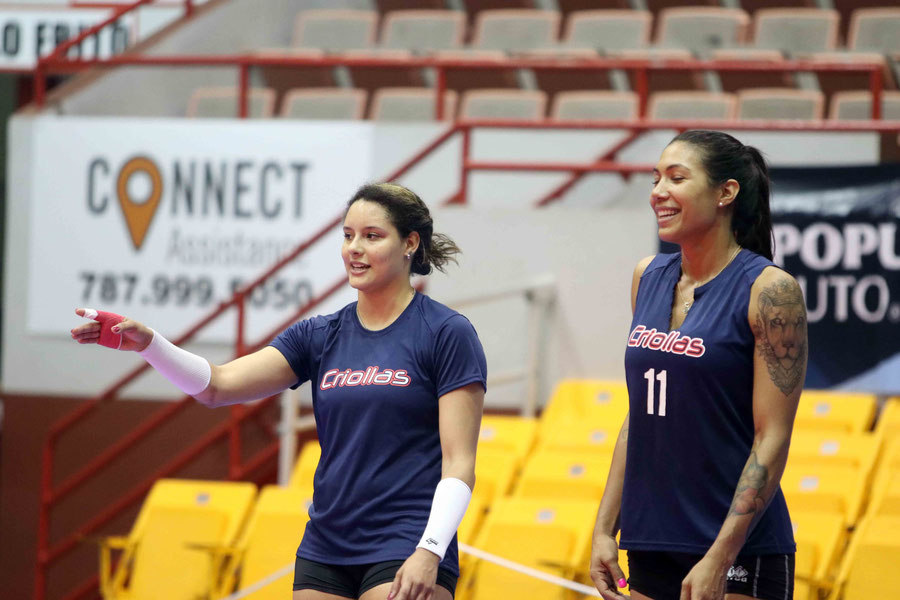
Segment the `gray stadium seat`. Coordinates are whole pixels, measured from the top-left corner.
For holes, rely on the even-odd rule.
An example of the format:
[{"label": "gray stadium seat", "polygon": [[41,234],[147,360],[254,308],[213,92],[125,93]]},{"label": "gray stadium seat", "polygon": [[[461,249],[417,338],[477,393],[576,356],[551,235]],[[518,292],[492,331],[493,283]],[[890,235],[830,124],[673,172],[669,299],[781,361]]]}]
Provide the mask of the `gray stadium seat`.
[{"label": "gray stadium seat", "polygon": [[874,8],[870,9],[857,9],[852,15],[849,30],[847,47],[852,50],[875,51],[887,54],[900,52],[900,8]]},{"label": "gray stadium seat", "polygon": [[460,118],[471,119],[527,120],[540,120],[544,118],[547,100],[546,94],[542,91],[530,90],[484,89],[482,90],[470,90],[464,93],[461,100]]},{"label": "gray stadium seat", "polygon": [[741,120],[772,119],[807,120],[817,120],[822,119],[824,111],[824,96],[820,91],[777,88],[752,89],[742,90],[737,93],[737,118]]},{"label": "gray stadium seat", "polygon": [[446,10],[402,10],[387,13],[384,17],[381,29],[380,46],[384,48],[406,49],[416,53],[424,53],[439,50],[458,48],[462,45],[465,31],[465,15],[462,11]]},{"label": "gray stadium seat", "polygon": [[[370,112],[370,119],[380,121],[432,121],[436,120],[435,109],[435,90],[427,88],[382,88],[374,92]],[[443,118],[448,121],[455,116],[457,100],[457,93],[452,90],[447,90],[444,97]]]},{"label": "gray stadium seat", "polygon": [[652,17],[650,11],[630,10],[585,10],[571,13],[567,20],[561,42],[565,47],[592,48],[608,52],[614,50],[646,47],[650,40]]},{"label": "gray stadium seat", "polygon": [[[236,118],[238,114],[238,97],[239,91],[237,87],[202,87],[195,90],[189,100],[185,116],[193,118]],[[267,88],[250,88],[248,92],[248,118],[269,118],[274,114],[275,92]]]},{"label": "gray stadium seat", "polygon": [[638,114],[638,94],[631,92],[599,91],[571,91],[569,92],[560,92],[555,95],[551,110],[551,118],[559,120],[583,120],[632,119],[636,118]]},{"label": "gray stadium seat", "polygon": [[648,117],[652,119],[721,119],[725,120],[734,118],[736,106],[736,99],[733,94],[696,91],[698,92],[658,92],[651,95],[648,104]]},{"label": "gray stadium seat", "polygon": [[292,45],[299,48],[315,48],[330,52],[370,48],[374,46],[376,33],[377,15],[374,11],[358,10],[307,10],[299,13],[296,18]]},{"label": "gray stadium seat", "polygon": [[[791,73],[787,72],[733,71],[719,70],[717,73],[722,90],[726,92],[734,92],[740,89],[759,87],[794,87],[794,81]],[[784,56],[779,50],[771,49],[745,48],[714,49],[710,54],[710,58],[718,60],[739,61],[760,61],[777,63],[784,61]]]},{"label": "gray stadium seat", "polygon": [[662,10],[657,19],[658,24],[656,40],[656,44],[663,47],[672,47],[687,48],[695,52],[704,53],[717,48],[730,47],[744,43],[747,37],[750,19],[747,13],[739,9],[708,7],[679,7]]},{"label": "gray stadium seat", "polygon": [[414,56],[411,51],[402,49],[375,48],[364,50],[350,50],[343,52],[342,56],[352,58],[379,58],[399,61],[402,66],[385,67],[381,66],[346,66],[346,72],[349,76],[341,87],[350,87],[366,89],[370,92],[382,87],[410,87],[425,85],[425,77],[423,69],[402,64]]},{"label": "gray stadium seat", "polygon": [[445,70],[447,87],[459,91],[464,91],[470,89],[482,89],[506,87],[518,88],[519,84],[516,69],[501,64],[508,58],[502,50],[483,50],[468,48],[461,49],[438,51],[434,53],[434,57],[460,61],[496,61],[499,66],[495,69],[481,69],[449,68]]},{"label": "gray stadium seat", "polygon": [[305,88],[288,91],[283,101],[279,117],[292,119],[357,120],[363,118],[366,99],[366,91],[358,89],[336,88]]},{"label": "gray stadium seat", "polygon": [[836,47],[838,36],[839,14],[834,10],[794,8],[792,9],[766,9],[757,11],[754,16],[754,45],[758,48],[774,48],[788,53],[795,58],[809,53],[832,50]]},{"label": "gray stadium seat", "polygon": [[[895,89],[896,85],[889,65],[884,55],[877,52],[857,52],[836,51],[832,52],[813,53],[809,58],[812,62],[845,63],[874,63],[881,64],[882,82],[885,89]],[[842,72],[820,72],[816,73],[819,89],[828,95],[841,91],[870,89],[871,76],[869,72]]]},{"label": "gray stadium seat", "polygon": [[561,15],[556,11],[516,9],[506,10],[487,10],[477,13],[471,47],[482,49],[493,49],[507,51],[517,51],[550,46],[557,42]]},{"label": "gray stadium seat", "polygon": [[[594,68],[586,69],[542,69],[537,68],[527,70],[534,74],[535,87],[551,94],[561,91],[588,90],[605,90],[611,87],[609,75],[611,71],[607,69]],[[596,59],[601,57],[599,51],[589,48],[570,47],[563,45],[546,48],[541,48],[517,53],[517,55],[525,58],[548,59]],[[531,89],[528,85],[522,85],[527,89]]]},{"label": "gray stadium seat", "polygon": [[[697,71],[650,71],[648,75],[649,90],[653,92],[658,91],[683,90],[705,90],[705,86],[702,73]],[[666,60],[689,60],[694,57],[690,50],[683,48],[664,48],[654,47],[641,49],[627,49],[610,53],[611,56],[626,59]],[[637,82],[631,70],[628,74],[630,89],[637,90]]]},{"label": "gray stadium seat", "polygon": [[[833,96],[829,113],[829,119],[848,120],[866,120],[871,119],[872,103],[872,93],[865,91],[848,91],[837,93]],[[885,91],[882,96],[882,119],[900,120],[900,91]]]}]

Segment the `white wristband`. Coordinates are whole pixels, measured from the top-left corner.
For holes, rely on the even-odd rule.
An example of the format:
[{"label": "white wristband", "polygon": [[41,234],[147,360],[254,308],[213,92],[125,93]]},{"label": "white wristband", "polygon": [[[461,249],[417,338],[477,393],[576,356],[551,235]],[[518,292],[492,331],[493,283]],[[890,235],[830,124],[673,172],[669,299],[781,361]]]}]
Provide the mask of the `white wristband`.
[{"label": "white wristband", "polygon": [[456,478],[445,478],[440,481],[436,488],[428,521],[423,535],[416,548],[423,548],[437,555],[442,559],[462,520],[473,493],[466,483]]},{"label": "white wristband", "polygon": [[153,331],[153,337],[149,345],[139,353],[150,365],[186,394],[193,395],[201,392],[207,388],[211,379],[211,367],[207,360],[199,356],[174,345],[158,332]]}]

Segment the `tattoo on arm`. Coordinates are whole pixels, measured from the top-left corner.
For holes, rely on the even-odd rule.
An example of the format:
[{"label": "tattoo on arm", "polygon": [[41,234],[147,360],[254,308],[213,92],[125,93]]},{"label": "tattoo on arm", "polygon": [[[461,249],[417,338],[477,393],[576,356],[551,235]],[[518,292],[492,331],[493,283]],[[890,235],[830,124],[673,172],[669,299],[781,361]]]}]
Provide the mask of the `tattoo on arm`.
[{"label": "tattoo on arm", "polygon": [[[739,481],[736,490],[728,515],[743,515],[756,513],[762,511],[766,505],[766,500],[762,493],[768,481],[769,476],[767,467],[759,463],[754,449],[750,455]],[[760,516],[756,515],[754,519]]]},{"label": "tattoo on arm", "polygon": [[629,433],[629,429],[630,423],[625,423],[621,429],[619,435],[619,442],[625,444],[623,443],[627,443]]},{"label": "tattoo on arm", "polygon": [[754,332],[757,340],[757,350],[766,362],[771,379],[784,394],[788,395],[801,385],[806,366],[807,356],[807,321],[805,303],[799,287],[793,280],[783,277],[760,292],[758,300],[758,313]]}]

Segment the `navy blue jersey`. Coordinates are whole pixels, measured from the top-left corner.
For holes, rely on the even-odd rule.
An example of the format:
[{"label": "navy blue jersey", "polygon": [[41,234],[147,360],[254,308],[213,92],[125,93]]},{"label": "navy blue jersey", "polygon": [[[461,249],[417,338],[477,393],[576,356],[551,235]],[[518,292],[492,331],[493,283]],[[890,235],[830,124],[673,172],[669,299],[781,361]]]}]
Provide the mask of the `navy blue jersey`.
[{"label": "navy blue jersey", "polygon": [[[311,380],[315,416],[322,453],[314,478],[314,494],[308,523],[297,556],[328,564],[362,564],[406,559],[413,553],[428,520],[434,490],[441,478],[442,454],[439,431],[439,397],[474,381],[486,385],[486,359],[474,328],[464,316],[419,293],[399,317],[385,329],[372,332],[361,327],[354,302],[335,313],[298,322],[279,335],[271,344],[285,356],[301,383]],[[455,537],[440,565],[458,576],[458,555]]]},{"label": "navy blue jersey", "polygon": [[[625,354],[625,368],[630,401],[630,419],[625,477],[621,510],[621,546],[627,549],[705,554],[714,541],[728,513],[740,477],[750,454],[754,436],[752,406],[755,339],[747,320],[751,286],[765,267],[775,265],[766,259],[745,249],[717,277],[694,290],[694,302],[682,325],[676,331],[669,331],[675,289],[681,273],[681,254],[657,255],[642,274],[637,294],[634,316]],[[765,513],[750,533],[740,554],[794,553],[793,533],[784,497],[779,487]]]}]

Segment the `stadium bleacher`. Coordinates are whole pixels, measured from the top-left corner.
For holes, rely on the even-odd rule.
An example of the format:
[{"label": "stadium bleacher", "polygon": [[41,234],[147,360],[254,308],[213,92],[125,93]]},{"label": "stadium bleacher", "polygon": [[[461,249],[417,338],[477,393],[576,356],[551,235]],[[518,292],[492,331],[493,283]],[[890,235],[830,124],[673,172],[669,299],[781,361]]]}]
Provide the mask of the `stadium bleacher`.
[{"label": "stadium bleacher", "polygon": [[[700,58],[778,62],[787,58],[826,62],[884,63],[883,82],[887,90],[895,90],[900,50],[900,8],[821,9],[810,3],[744,2],[740,8],[720,6],[718,2],[685,6],[680,3],[649,3],[650,11],[618,6],[593,10],[562,6],[559,11],[536,9],[524,2],[501,8],[484,8],[468,13],[440,8],[390,11],[342,10],[309,10],[298,12],[290,47],[279,50],[271,48],[259,51],[290,56],[290,52],[323,52],[322,56],[377,57],[432,56],[447,59],[498,59],[534,57],[566,59],[608,56],[630,59],[681,59]],[[836,110],[839,92],[868,92],[870,79],[867,73],[826,73],[732,72],[726,69],[703,72],[650,72],[650,92],[698,91],[739,93],[736,111],[715,112],[739,119],[779,118],[816,120],[853,118],[847,108]],[[613,71],[578,71],[501,68],[494,71],[447,68],[447,88],[460,94],[473,89],[490,96],[493,88],[518,88],[523,92],[547,94],[547,107],[554,105],[556,95],[578,90],[633,91],[637,85],[633,74]],[[324,77],[333,87],[365,89],[371,96],[381,88],[416,87],[423,93],[434,88],[434,72],[427,68],[353,68],[307,69],[309,76],[299,77],[288,68],[263,67],[266,86],[277,91],[276,106],[280,107],[289,91],[298,87],[322,87]],[[371,109],[362,111],[341,111],[337,118],[372,118],[376,113]],[[543,119],[556,114],[544,109],[517,114],[519,119]],[[661,114],[684,115],[676,118],[694,116],[671,108]],[[461,112],[471,106],[462,95],[459,105]],[[496,113],[475,110],[483,119]],[[269,116],[285,113],[283,107]]]},{"label": "stadium bleacher", "polygon": [[[623,413],[624,384],[610,381],[568,380],[559,382],[540,419],[486,414],[478,446],[477,483],[471,506],[459,530],[460,541],[548,573],[588,582],[590,537]],[[839,392],[811,391],[806,396],[814,418],[798,420],[782,485],[792,518],[797,548],[796,600],[815,600],[841,591],[844,599],[864,597],[871,561],[883,566],[900,556],[895,534],[900,517],[900,444],[897,439],[900,399],[890,400],[874,427],[842,423],[842,413],[815,407],[842,405],[848,398]],[[301,449],[288,487],[266,486],[258,496],[249,484],[163,480],[146,501],[132,533],[122,547],[130,548],[130,565],[136,574],[161,566],[133,550],[141,543],[148,547],[148,528],[159,530],[152,520],[163,503],[191,515],[192,528],[182,528],[184,538],[208,551],[194,554],[193,561],[216,560],[211,580],[202,575],[183,584],[184,589],[213,589],[216,581],[221,595],[243,588],[280,568],[300,539],[312,493],[312,478],[321,451],[314,440]],[[496,598],[517,589],[534,598],[567,598],[563,589],[528,580],[495,565],[463,554],[458,598]],[[212,494],[210,490],[240,498],[229,525],[214,540],[201,530],[205,521],[220,519],[225,501],[196,502],[197,494]],[[287,585],[286,576],[252,598],[278,597],[277,590]],[[124,587],[125,575],[114,575],[107,585]],[[876,467],[886,471],[879,484],[872,484]],[[893,442],[886,451],[881,437],[888,435]]]},{"label": "stadium bleacher", "polygon": [[[456,61],[441,72],[444,89],[442,119],[557,121],[656,119],[746,121],[777,119],[804,123],[868,121],[873,111],[869,72],[736,71],[712,65],[705,70],[553,69],[517,66],[516,61],[643,60],[655,61],[704,60],[780,65],[792,61],[881,65],[882,118],[900,120],[900,10],[895,3],[842,0],[696,0],[689,6],[674,0],[478,0],[377,0],[366,10],[309,9],[298,12],[289,24],[290,38],[270,45],[240,49],[253,56],[310,59],[303,66],[264,64],[252,67],[246,115],[254,120],[273,119],[420,123],[439,120],[434,106],[439,77],[436,67],[415,62],[425,59]],[[460,541],[558,576],[590,584],[588,565],[591,532],[621,424],[629,409],[624,381],[566,378],[557,384],[538,418],[489,414],[482,419],[474,495],[458,534]],[[811,389],[801,397],[788,464],[782,480],[798,546],[795,597],[799,600],[848,600],[880,596],[873,582],[900,587],[900,398],[881,404],[875,395]],[[284,566],[302,536],[321,449],[312,441],[299,452],[287,487],[257,486],[248,483],[161,479],[148,495],[128,535],[104,539],[98,574],[104,598],[126,598],[163,593],[169,598],[222,597],[244,589]],[[480,559],[462,554],[458,599],[512,597],[575,598],[554,585],[533,582]],[[197,81],[188,97],[171,100],[179,116],[195,119],[230,119],[239,113],[241,86]],[[256,599],[283,597],[290,582],[287,575],[251,596]],[[466,68],[465,61],[496,63],[489,68]],[[369,58],[395,62],[389,66],[363,64]]]}]

